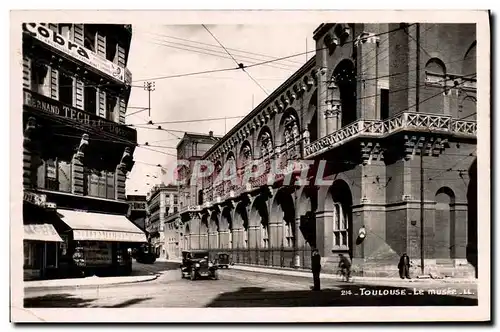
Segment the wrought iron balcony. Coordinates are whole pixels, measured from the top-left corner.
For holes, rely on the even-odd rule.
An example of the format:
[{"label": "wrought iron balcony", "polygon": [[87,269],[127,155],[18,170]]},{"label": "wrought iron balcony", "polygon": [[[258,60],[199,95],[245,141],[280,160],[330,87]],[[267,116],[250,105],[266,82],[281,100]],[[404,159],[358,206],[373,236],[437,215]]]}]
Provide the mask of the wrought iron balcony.
[{"label": "wrought iron balcony", "polygon": [[450,116],[409,112],[404,112],[384,121],[380,120],[359,120],[333,133],[319,139],[304,147],[304,158],[312,158],[327,151],[335,148],[351,140],[362,137],[384,137],[402,131],[414,131],[440,133],[463,137],[476,137],[477,131],[477,123],[474,121],[469,121],[458,119],[454,119]]}]

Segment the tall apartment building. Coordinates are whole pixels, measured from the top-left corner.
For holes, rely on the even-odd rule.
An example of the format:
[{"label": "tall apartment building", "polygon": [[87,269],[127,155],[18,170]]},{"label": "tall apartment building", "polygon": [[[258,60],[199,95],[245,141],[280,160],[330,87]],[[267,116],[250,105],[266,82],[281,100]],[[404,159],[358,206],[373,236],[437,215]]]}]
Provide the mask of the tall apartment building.
[{"label": "tall apartment building", "polygon": [[149,241],[158,258],[167,258],[167,254],[165,242],[165,236],[164,232],[166,219],[171,214],[177,213],[179,204],[178,197],[178,186],[167,185],[163,184],[153,186],[146,196],[146,206],[147,210],[146,227],[146,232],[148,233]]},{"label": "tall apartment building", "polygon": [[52,274],[70,273],[77,265],[93,272],[104,269],[120,270],[125,267],[126,253],[130,247],[146,241],[145,234],[126,218],[128,207],[125,191],[125,181],[134,164],[133,155],[137,140],[136,131],[124,125],[126,108],[130,94],[131,72],[126,68],[132,33],[131,26],[106,24],[24,23],[23,28],[22,80],[23,84],[23,182],[24,190],[23,219],[25,232],[24,243],[24,263],[26,277],[48,277]]}]

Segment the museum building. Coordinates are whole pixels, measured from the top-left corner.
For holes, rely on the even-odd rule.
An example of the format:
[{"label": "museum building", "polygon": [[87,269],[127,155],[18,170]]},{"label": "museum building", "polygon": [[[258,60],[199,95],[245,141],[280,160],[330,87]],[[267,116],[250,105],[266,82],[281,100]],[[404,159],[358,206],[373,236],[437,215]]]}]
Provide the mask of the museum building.
[{"label": "museum building", "polygon": [[[207,151],[202,158],[215,164],[215,172],[197,187],[197,200],[179,210],[183,248],[209,250],[213,256],[220,251],[229,252],[236,263],[293,268],[310,268],[311,247],[319,248],[324,271],[337,271],[339,254],[347,255],[353,262],[353,274],[368,276],[396,276],[399,257],[406,252],[412,261],[412,275],[433,273],[448,276],[477,275],[476,32],[474,24],[320,24],[313,33],[317,53]],[[219,177],[229,160],[236,163],[239,175],[250,166],[264,167],[265,173],[240,183]],[[309,183],[287,182],[287,177],[303,179],[304,173]]]}]

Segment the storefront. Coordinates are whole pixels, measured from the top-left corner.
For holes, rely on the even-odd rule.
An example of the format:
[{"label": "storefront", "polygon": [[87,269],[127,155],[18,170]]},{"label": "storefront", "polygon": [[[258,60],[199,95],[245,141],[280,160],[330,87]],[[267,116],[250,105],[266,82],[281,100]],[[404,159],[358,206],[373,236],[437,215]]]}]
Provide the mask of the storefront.
[{"label": "storefront", "polygon": [[24,280],[28,280],[48,278],[57,275],[58,263],[58,254],[59,246],[63,241],[51,224],[29,224],[24,226],[23,252],[24,254]]},{"label": "storefront", "polygon": [[65,230],[61,232],[61,236],[66,244],[67,249],[61,258],[64,262],[72,262],[83,275],[107,275],[111,274],[122,275],[130,273],[132,260],[130,256],[131,249],[148,242],[143,231],[136,226],[123,215],[117,215],[74,210],[58,209],[57,214],[61,221],[67,226]]}]

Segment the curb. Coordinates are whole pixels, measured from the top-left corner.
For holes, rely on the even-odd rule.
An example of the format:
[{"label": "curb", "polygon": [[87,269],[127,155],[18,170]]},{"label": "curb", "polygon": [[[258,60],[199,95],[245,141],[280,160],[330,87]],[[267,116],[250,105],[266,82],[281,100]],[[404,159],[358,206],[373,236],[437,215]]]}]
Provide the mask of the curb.
[{"label": "curb", "polygon": [[[353,276],[352,279],[356,281],[367,281],[388,282],[423,283],[431,283],[435,282],[450,283],[474,283],[478,281],[475,279],[468,279],[448,278],[438,279],[428,278],[424,279],[418,278],[414,278],[407,281],[399,278],[373,277]],[[243,271],[249,271],[253,272],[270,274],[294,276],[298,277],[311,278],[312,274],[309,272],[303,271],[299,271],[263,268],[245,265],[233,265],[232,268],[237,269]],[[335,280],[342,280],[341,276],[336,275],[332,274],[324,273],[320,275],[322,279]]]},{"label": "curb", "polygon": [[[142,279],[128,280],[122,280],[114,282],[93,284],[86,284],[56,285],[40,285],[34,286],[24,285],[24,291],[45,290],[61,290],[71,288],[82,289],[99,288],[103,288],[120,285],[139,283],[151,281],[155,280],[161,275],[156,274],[154,275],[146,276]],[[134,278],[133,276],[129,278]],[[84,278],[80,280],[85,280]]]},{"label": "curb", "polygon": [[[444,279],[422,278],[414,278],[409,280],[409,281],[398,278],[354,276],[351,279],[359,281],[393,282],[418,283],[476,283],[478,279],[442,278]],[[231,266],[231,268],[237,270],[278,275],[297,276],[295,277],[311,278],[313,273],[301,270],[293,270],[274,268],[259,267],[251,265],[242,265],[236,264]],[[341,276],[328,273],[322,273],[320,278],[331,280],[342,280]],[[169,262],[181,263],[181,261],[173,260],[169,260]]]}]

